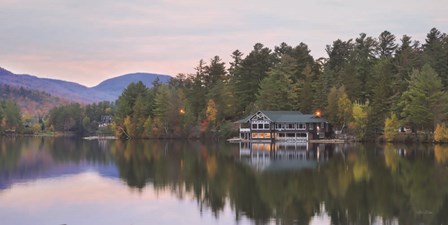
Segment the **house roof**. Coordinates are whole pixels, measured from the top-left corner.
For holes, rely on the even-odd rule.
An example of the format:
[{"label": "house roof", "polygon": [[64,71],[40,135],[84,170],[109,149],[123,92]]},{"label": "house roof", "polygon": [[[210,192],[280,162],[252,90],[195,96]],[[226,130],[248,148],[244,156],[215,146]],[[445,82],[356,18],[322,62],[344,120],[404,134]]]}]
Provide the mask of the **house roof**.
[{"label": "house roof", "polygon": [[259,111],[255,113],[250,115],[243,119],[236,122],[237,123],[248,123],[255,116],[260,113],[264,114],[270,121],[275,122],[301,122],[316,123],[327,122],[327,120],[321,117],[317,117],[312,114],[303,114],[299,111]]}]

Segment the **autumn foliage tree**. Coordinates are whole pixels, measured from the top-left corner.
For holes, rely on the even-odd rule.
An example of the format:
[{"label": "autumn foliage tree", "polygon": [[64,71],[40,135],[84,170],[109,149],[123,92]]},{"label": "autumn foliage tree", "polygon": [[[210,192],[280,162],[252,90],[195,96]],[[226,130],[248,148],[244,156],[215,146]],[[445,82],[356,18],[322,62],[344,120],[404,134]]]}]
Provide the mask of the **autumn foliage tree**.
[{"label": "autumn foliage tree", "polygon": [[326,46],[327,56],[317,59],[312,58],[307,45],[303,43],[293,46],[282,43],[272,49],[260,43],[255,44],[252,50],[246,54],[236,50],[231,54],[230,68],[226,69],[226,63],[217,55],[208,60],[200,60],[193,74],[180,74],[172,79],[168,84],[158,84],[151,88],[143,87],[139,84],[132,84],[123,93],[117,102],[117,110],[115,118],[116,129],[121,133],[129,132],[136,137],[157,137],[180,136],[199,137],[217,132],[231,136],[232,132],[220,132],[224,129],[232,129],[231,123],[257,110],[298,110],[308,114],[319,108],[336,130],[346,130],[361,140],[374,139],[384,131],[389,141],[395,134],[397,123],[412,127],[416,130],[432,132],[437,124],[446,123],[448,111],[448,101],[446,91],[448,87],[448,36],[433,27],[428,34],[423,44],[406,35],[399,39],[389,31],[382,32],[376,37],[361,33],[356,37],[346,40],[338,39]]}]

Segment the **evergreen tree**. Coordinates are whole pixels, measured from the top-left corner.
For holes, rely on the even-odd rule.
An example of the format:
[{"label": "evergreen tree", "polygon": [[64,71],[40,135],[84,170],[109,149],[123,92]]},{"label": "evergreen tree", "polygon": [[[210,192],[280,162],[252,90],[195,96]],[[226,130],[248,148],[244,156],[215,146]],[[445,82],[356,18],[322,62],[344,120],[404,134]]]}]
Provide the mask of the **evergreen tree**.
[{"label": "evergreen tree", "polygon": [[366,33],[361,33],[359,37],[355,39],[354,56],[353,56],[355,71],[356,69],[356,76],[360,85],[358,90],[359,96],[352,96],[352,98],[364,102],[371,97],[372,93],[371,90],[374,85],[374,81],[372,78],[372,68],[375,63],[376,59],[375,57],[377,53],[378,43],[375,39],[371,37],[367,37]]},{"label": "evergreen tree", "polygon": [[60,106],[50,110],[49,115],[49,125],[53,127],[56,131],[69,132],[67,131],[74,132],[80,134],[84,131],[83,128],[82,121],[84,117],[84,110],[82,109],[80,104],[76,103]]},{"label": "evergreen tree", "polygon": [[417,42],[412,42],[411,37],[404,35],[401,40],[401,45],[397,48],[395,58],[391,60],[394,65],[396,72],[393,83],[394,87],[394,101],[395,103],[406,89],[407,89],[409,77],[413,69],[420,69],[422,65],[421,64],[421,55],[420,44]]},{"label": "evergreen tree", "polygon": [[[313,109],[323,109],[327,107],[327,97],[331,87],[333,84],[332,79],[333,75],[331,70],[323,70],[325,71],[319,73],[315,82],[314,87],[314,91],[315,93],[313,101]],[[323,67],[323,64],[320,66]]]},{"label": "evergreen tree", "polygon": [[326,47],[326,51],[328,55],[328,60],[326,64],[327,68],[325,68],[333,71],[337,74],[338,73],[343,69],[345,65],[349,63],[352,56],[354,46],[351,39],[347,41],[343,41],[339,39],[335,41],[334,41],[332,45],[327,45]]},{"label": "evergreen tree", "polygon": [[230,77],[234,77],[241,65],[243,53],[242,54],[239,50],[235,50],[232,54],[231,57],[233,61],[231,63],[230,61],[230,66],[228,70],[228,73]]},{"label": "evergreen tree", "polygon": [[[129,84],[117,101],[117,106],[116,113],[114,118],[114,122],[116,129],[116,133],[125,135],[123,137],[127,136],[129,138],[142,138],[144,129],[143,127],[144,123],[148,116],[151,116],[154,102],[153,95],[150,89],[149,89],[140,81],[138,82]],[[160,85],[156,84],[156,86],[152,89],[158,89]]]},{"label": "evergreen tree", "polygon": [[304,113],[312,113],[314,109],[313,106],[312,101],[313,103],[313,98],[315,94],[313,84],[314,86],[314,82],[313,80],[314,74],[312,70],[311,65],[307,65],[303,72],[304,74],[304,79],[300,81],[298,85],[300,90],[299,97],[299,107],[301,112]]},{"label": "evergreen tree", "polygon": [[288,56],[284,56],[278,65],[269,71],[268,75],[260,84],[260,90],[257,96],[256,104],[259,109],[268,110],[298,110],[298,87],[293,82],[291,78],[296,72],[296,66],[293,59]]},{"label": "evergreen tree", "polygon": [[376,85],[373,88],[373,95],[371,99],[369,117],[367,128],[367,136],[372,138],[381,133],[381,131],[384,127],[384,121],[387,115],[390,111],[393,93],[392,89],[393,79],[393,65],[388,58],[381,58],[378,62],[374,67],[374,80],[376,81]]},{"label": "evergreen tree", "polygon": [[378,50],[380,57],[384,57],[389,58],[393,56],[397,47],[397,46],[395,43],[396,37],[388,31],[383,31],[380,35],[378,39],[379,39]]},{"label": "evergreen tree", "polygon": [[446,34],[441,32],[433,27],[427,35],[426,42],[423,46],[424,54],[426,63],[429,63],[431,66],[437,73],[442,80],[445,87],[448,86],[448,44],[447,40],[448,38]]},{"label": "evergreen tree", "polygon": [[169,122],[168,114],[170,107],[171,102],[169,97],[170,93],[169,87],[165,85],[163,85],[158,88],[155,98],[155,104],[154,113],[157,120],[156,126],[163,131],[165,135],[168,135],[168,131],[170,120]]},{"label": "evergreen tree", "polygon": [[419,129],[427,131],[433,131],[436,124],[445,120],[448,110],[447,106],[448,102],[447,95],[443,88],[442,82],[438,75],[428,64],[423,66],[422,71],[414,70],[410,77],[408,90],[404,92],[401,102],[403,109],[402,116],[408,124],[413,125]]},{"label": "evergreen tree", "polygon": [[10,100],[5,100],[7,101],[0,101],[0,129],[1,129],[5,130],[10,129],[18,131],[21,130],[22,126],[22,115],[19,107],[15,102]]},{"label": "evergreen tree", "polygon": [[256,100],[259,89],[260,82],[266,77],[267,73],[274,63],[274,57],[270,49],[265,47],[261,43],[256,43],[254,48],[248,56],[241,62],[241,66],[235,75],[235,94],[238,101],[237,112],[243,113],[247,113],[246,108],[250,107],[252,103]]},{"label": "evergreen tree", "polygon": [[138,97],[146,94],[148,90],[146,86],[142,83],[144,82],[138,81],[140,82],[129,84],[123,92],[121,96],[118,98],[117,103],[116,115],[115,119],[118,124],[119,124],[123,121],[126,116],[131,115],[134,113],[134,106],[136,101]]},{"label": "evergreen tree", "polygon": [[226,79],[226,73],[225,64],[219,56],[216,56],[210,60],[210,64],[209,65],[204,67],[204,76],[205,74],[204,85],[207,90],[208,90],[214,87],[218,82],[223,80]]}]

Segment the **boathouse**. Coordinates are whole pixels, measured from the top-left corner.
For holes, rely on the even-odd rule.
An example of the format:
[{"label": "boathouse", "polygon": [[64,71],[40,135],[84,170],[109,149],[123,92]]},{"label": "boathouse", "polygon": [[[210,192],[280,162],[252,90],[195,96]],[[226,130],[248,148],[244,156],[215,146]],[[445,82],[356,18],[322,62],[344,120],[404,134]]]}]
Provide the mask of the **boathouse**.
[{"label": "boathouse", "polygon": [[331,128],[327,120],[321,117],[320,113],[312,114],[303,114],[298,111],[259,111],[243,119],[235,122],[239,124],[240,139],[248,141],[258,141],[265,142],[279,141],[306,142],[313,139],[320,139],[329,137],[331,134]]}]

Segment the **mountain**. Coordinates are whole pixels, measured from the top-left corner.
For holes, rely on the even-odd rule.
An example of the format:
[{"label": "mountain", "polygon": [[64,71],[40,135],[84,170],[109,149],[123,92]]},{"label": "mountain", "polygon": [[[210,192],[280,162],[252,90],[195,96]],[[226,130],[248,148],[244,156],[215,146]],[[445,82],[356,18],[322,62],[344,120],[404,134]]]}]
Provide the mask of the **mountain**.
[{"label": "mountain", "polygon": [[159,79],[160,83],[165,83],[169,81],[171,77],[167,75],[154,74],[150,73],[132,73],[105,80],[96,86],[91,88],[92,89],[98,92],[106,94],[112,98],[105,100],[111,101],[116,100],[122,93],[125,88],[131,83],[141,81],[148,87],[152,87],[153,82]]},{"label": "mountain", "polygon": [[53,79],[44,78],[40,78],[36,76],[24,74],[15,74],[5,69],[0,67],[0,84],[8,85],[12,87],[22,87],[26,89],[40,91],[48,93],[55,97],[67,99],[74,102],[85,103],[89,103],[103,101],[113,101],[117,99],[128,84],[141,80],[148,86],[152,86],[152,82],[158,78],[162,82],[167,82],[171,77],[167,75],[163,75],[147,73],[139,73],[129,74],[110,79],[107,80],[94,87],[90,88],[76,83]]},{"label": "mountain", "polygon": [[76,102],[85,103],[100,101],[106,98],[103,93],[98,93],[82,85],[76,83],[59,80],[43,78],[39,78],[35,76],[25,74],[19,75],[13,73],[2,68],[0,68],[0,84],[4,84],[15,87],[21,87],[32,90],[36,90],[48,93],[56,97],[62,97]]}]

